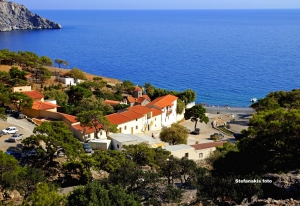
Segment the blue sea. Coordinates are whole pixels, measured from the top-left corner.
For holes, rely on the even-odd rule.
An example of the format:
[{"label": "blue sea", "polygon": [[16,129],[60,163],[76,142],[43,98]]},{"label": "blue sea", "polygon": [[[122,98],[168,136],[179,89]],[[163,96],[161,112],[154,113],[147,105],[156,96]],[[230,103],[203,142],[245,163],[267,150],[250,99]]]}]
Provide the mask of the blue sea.
[{"label": "blue sea", "polygon": [[59,30],[43,30],[0,32],[0,49],[7,48],[13,51],[32,51],[40,55],[46,55],[53,59],[62,59],[68,61],[71,68],[75,67],[90,73],[122,80],[130,80],[136,84],[141,85],[148,82],[157,87],[179,91],[185,90],[189,88],[197,92],[197,103],[204,103],[212,105],[249,106],[251,98],[262,98],[271,91],[284,90],[288,91],[300,87],[300,10],[77,10],[40,10],[34,12],[44,17],[61,24],[63,28]]}]

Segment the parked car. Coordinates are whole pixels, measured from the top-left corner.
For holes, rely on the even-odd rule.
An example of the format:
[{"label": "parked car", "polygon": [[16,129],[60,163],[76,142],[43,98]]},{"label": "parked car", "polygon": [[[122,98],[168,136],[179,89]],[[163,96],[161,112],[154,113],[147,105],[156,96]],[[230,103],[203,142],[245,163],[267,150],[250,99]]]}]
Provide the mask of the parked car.
[{"label": "parked car", "polygon": [[35,151],[37,150],[31,149],[33,150],[26,151],[25,154],[27,157],[37,156],[39,154]]},{"label": "parked car", "polygon": [[213,140],[220,140],[224,138],[224,135],[221,133],[215,133],[211,135],[210,134],[210,138]]},{"label": "parked car", "polygon": [[23,119],[24,118],[24,114],[21,112],[17,112],[17,111],[12,115],[16,118],[19,119]]},{"label": "parked car", "polygon": [[6,106],[5,107],[5,113],[7,114],[11,114],[13,111],[10,107]]},{"label": "parked car", "polygon": [[10,142],[16,142],[23,139],[23,134],[20,134],[16,133],[12,135],[8,140]]},{"label": "parked car", "polygon": [[9,150],[5,153],[13,156],[17,159],[21,159],[25,156],[24,155],[23,153],[10,150]]},{"label": "parked car", "polygon": [[200,128],[195,128],[195,130],[191,132],[190,133],[190,134],[199,135],[200,133]]},{"label": "parked car", "polygon": [[90,147],[88,143],[82,143],[84,150],[86,153],[92,153],[93,151],[91,147]]},{"label": "parked car", "polygon": [[18,129],[15,127],[9,127],[1,131],[4,135],[9,134],[14,134],[18,132]]}]

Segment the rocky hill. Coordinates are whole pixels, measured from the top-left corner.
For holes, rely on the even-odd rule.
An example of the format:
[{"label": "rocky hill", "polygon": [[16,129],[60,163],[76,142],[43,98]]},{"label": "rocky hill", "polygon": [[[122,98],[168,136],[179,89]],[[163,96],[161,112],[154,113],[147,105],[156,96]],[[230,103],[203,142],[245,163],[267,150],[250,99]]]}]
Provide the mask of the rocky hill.
[{"label": "rocky hill", "polygon": [[0,0],[0,31],[22,30],[29,29],[60,29],[61,25],[58,24],[41,17],[40,16],[29,11],[24,5],[20,5],[13,2],[7,2],[7,0]]}]

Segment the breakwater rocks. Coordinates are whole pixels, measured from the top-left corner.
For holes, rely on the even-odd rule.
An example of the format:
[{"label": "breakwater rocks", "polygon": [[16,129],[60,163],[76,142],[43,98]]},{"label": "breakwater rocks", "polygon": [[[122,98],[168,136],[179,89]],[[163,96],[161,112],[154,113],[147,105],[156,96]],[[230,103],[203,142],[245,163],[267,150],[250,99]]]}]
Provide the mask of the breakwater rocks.
[{"label": "breakwater rocks", "polygon": [[20,5],[13,2],[7,2],[7,0],[0,0],[0,31],[22,30],[31,29],[58,29],[62,28],[61,25],[41,17],[40,16],[29,11],[24,5]]}]

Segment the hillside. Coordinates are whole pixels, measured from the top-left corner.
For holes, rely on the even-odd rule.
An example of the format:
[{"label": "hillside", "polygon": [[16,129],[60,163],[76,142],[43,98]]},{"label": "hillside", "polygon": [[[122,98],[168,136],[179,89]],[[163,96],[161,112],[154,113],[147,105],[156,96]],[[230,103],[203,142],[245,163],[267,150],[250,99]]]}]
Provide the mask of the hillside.
[{"label": "hillside", "polygon": [[29,29],[60,29],[61,25],[58,24],[47,19],[43,18],[38,15],[33,13],[27,9],[24,5],[20,5],[13,2],[7,2],[7,0],[0,0],[0,31],[24,30]]}]

